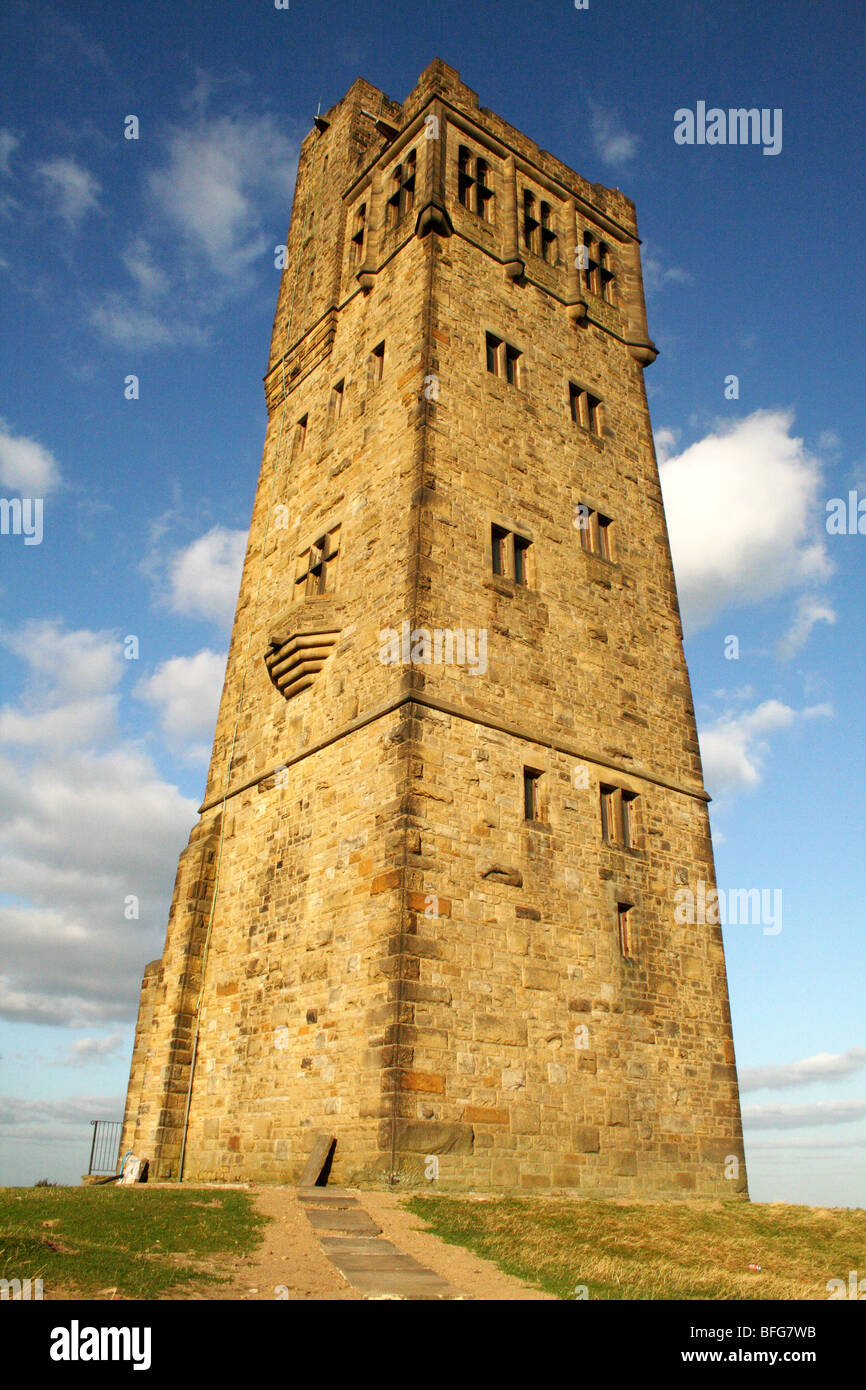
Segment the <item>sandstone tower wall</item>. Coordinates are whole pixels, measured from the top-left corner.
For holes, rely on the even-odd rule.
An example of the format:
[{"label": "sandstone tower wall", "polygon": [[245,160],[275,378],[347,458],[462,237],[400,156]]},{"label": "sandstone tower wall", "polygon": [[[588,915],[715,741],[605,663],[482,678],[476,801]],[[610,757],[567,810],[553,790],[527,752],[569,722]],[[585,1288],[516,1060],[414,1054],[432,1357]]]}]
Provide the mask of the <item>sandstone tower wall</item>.
[{"label": "sandstone tower wall", "polygon": [[676,922],[676,888],[714,880],[707,803],[642,371],[656,354],[647,334],[634,207],[621,192],[589,183],[479,103],[452,68],[433,62],[402,106],[359,80],[303,142],[265,385],[269,424],[201,819],[182,857],[163,958],[146,968],[122,1145],[151,1158],[156,1177],[297,1179],[316,1132],[336,1134],[335,1179],[421,1183],[434,1156],[440,1186],[730,1196],[745,1192],[740,1114],[720,927]]}]

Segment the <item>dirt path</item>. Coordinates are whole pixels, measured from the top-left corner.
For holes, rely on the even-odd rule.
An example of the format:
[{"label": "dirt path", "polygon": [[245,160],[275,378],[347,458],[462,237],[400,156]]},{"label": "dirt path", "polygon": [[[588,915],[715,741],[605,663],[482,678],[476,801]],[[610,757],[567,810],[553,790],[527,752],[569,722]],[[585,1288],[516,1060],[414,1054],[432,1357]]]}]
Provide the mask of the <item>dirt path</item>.
[{"label": "dirt path", "polygon": [[[219,1273],[230,1276],[230,1284],[207,1287],[187,1296],[211,1300],[273,1300],[280,1297],[296,1300],[357,1300],[363,1297],[349,1285],[324,1253],[292,1187],[267,1187],[253,1190],[258,1210],[269,1218],[262,1246],[250,1256],[219,1260]],[[354,1190],[352,1194],[381,1228],[383,1237],[455,1286],[468,1300],[538,1300],[550,1297],[499,1271],[492,1263],[459,1247],[448,1245],[423,1230],[420,1219],[400,1209],[398,1195]]]}]

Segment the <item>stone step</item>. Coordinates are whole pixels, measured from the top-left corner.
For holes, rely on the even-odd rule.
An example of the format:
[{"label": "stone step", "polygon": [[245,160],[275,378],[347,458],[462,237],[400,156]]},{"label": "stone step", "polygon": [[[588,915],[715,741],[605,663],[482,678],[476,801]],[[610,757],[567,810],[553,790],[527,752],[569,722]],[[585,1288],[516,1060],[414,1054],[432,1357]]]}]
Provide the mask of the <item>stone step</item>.
[{"label": "stone step", "polygon": [[359,1207],[350,1210],[309,1207],[306,1212],[307,1218],[316,1231],[328,1231],[333,1233],[346,1232],[352,1234],[378,1235],[381,1229],[363,1209]]},{"label": "stone step", "polygon": [[359,1206],[357,1198],[345,1191],[320,1189],[307,1189],[298,1192],[299,1200],[305,1209],[314,1208],[350,1208]]},{"label": "stone step", "polygon": [[343,1205],[325,1208],[312,1201],[303,1204],[308,1219],[318,1235],[323,1252],[353,1287],[369,1298],[430,1299],[462,1299],[463,1295],[443,1278],[380,1236],[380,1229],[354,1199],[349,1199],[353,1204],[352,1210]]}]

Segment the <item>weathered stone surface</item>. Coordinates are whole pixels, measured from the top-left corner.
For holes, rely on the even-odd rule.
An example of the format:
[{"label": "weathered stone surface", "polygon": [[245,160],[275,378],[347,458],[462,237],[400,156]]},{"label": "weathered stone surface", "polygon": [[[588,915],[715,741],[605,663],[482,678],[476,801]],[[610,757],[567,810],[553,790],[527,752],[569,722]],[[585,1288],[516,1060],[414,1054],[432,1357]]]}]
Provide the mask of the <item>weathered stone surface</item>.
[{"label": "weathered stone surface", "polygon": [[474,1136],[472,1126],[468,1124],[404,1120],[397,1123],[396,1130],[396,1147],[403,1151],[435,1155],[472,1153]]}]

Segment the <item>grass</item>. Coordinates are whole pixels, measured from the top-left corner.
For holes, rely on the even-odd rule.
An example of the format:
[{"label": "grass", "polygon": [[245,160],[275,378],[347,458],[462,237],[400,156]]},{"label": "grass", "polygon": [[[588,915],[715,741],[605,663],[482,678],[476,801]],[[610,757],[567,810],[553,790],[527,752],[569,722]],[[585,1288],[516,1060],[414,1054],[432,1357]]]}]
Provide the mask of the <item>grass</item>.
[{"label": "grass", "polygon": [[265,1219],[255,1211],[250,1193],[231,1190],[98,1186],[94,1187],[0,1188],[0,1278],[43,1278],[45,1297],[93,1298],[98,1295],[149,1300],[167,1297],[183,1297],[183,1287],[224,1281],[208,1266],[209,1256],[246,1254],[259,1244]]},{"label": "grass", "polygon": [[430,1231],[448,1243],[462,1246],[497,1264],[503,1271],[563,1299],[574,1299],[577,1286],[586,1286],[589,1298],[607,1300],[657,1300],[828,1299],[827,1280],[838,1276],[847,1282],[849,1269],[866,1272],[866,1211],[738,1202],[678,1203],[643,1203],[545,1198],[424,1197],[408,1199],[406,1208],[423,1219]]}]

